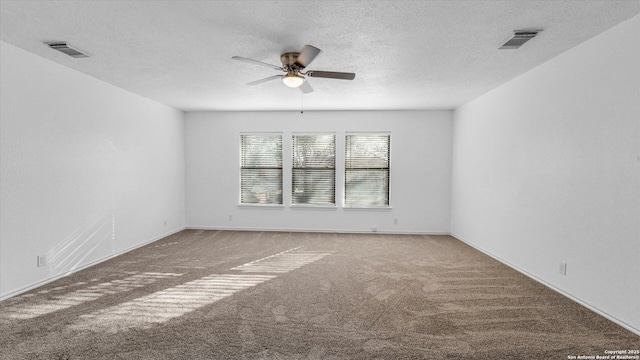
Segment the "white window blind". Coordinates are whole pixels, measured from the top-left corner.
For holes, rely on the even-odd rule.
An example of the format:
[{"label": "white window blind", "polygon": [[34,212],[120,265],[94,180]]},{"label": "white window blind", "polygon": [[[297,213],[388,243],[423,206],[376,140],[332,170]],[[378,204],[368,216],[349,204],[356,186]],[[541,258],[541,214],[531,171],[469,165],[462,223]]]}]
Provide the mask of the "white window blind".
[{"label": "white window blind", "polygon": [[316,135],[293,135],[292,182],[292,204],[335,205],[335,134],[318,134]]},{"label": "white window blind", "polygon": [[346,135],[345,142],[345,206],[389,206],[390,143],[390,135],[358,134]]},{"label": "white window blind", "polygon": [[241,135],[241,190],[240,199],[242,204],[282,204],[282,136],[278,134],[255,134],[250,135]]}]

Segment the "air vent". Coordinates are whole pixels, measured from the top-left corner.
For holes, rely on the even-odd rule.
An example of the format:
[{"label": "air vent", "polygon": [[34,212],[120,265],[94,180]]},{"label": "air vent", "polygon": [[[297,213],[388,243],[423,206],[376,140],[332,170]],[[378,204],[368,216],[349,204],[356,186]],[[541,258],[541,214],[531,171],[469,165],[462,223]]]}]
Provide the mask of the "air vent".
[{"label": "air vent", "polygon": [[79,50],[67,45],[67,43],[63,41],[53,41],[49,42],[42,42],[47,45],[51,48],[58,51],[75,58],[83,58],[90,56],[84,53]]},{"label": "air vent", "polygon": [[517,49],[525,43],[536,36],[541,30],[515,30],[514,33],[501,43],[500,49]]}]

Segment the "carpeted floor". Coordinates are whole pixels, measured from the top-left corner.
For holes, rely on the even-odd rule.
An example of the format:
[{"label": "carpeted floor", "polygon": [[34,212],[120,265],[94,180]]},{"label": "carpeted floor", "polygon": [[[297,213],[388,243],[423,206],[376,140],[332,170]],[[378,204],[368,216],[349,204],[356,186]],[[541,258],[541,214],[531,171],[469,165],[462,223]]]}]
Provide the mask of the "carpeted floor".
[{"label": "carpeted floor", "polygon": [[566,359],[571,355],[604,355],[605,350],[640,349],[640,337],[535,282],[449,236],[206,231],[186,230],[134,251],[0,303],[0,358],[5,359]]}]

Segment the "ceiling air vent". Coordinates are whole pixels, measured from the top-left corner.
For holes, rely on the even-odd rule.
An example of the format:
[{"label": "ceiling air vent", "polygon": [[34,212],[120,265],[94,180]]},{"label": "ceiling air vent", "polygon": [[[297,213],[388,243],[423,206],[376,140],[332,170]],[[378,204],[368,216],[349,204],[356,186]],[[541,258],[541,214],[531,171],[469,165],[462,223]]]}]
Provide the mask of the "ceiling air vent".
[{"label": "ceiling air vent", "polygon": [[500,49],[517,49],[525,43],[536,36],[541,30],[515,30],[514,33],[501,43]]},{"label": "ceiling air vent", "polygon": [[63,41],[52,41],[48,42],[42,42],[47,45],[51,48],[58,51],[75,58],[83,58],[90,56],[84,53],[79,50],[67,45],[67,43]]}]

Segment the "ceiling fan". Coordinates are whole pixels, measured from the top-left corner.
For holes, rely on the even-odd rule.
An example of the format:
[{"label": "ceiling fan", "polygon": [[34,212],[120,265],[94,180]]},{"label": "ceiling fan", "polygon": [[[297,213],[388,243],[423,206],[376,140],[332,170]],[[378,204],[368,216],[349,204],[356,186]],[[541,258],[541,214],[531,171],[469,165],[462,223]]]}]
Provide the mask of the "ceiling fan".
[{"label": "ceiling fan", "polygon": [[247,85],[256,85],[277,79],[282,79],[283,83],[292,88],[297,87],[304,93],[309,93],[313,91],[312,87],[307,82],[305,76],[312,77],[351,80],[355,79],[355,73],[309,70],[303,71],[314,59],[319,54],[321,50],[311,45],[305,45],[300,52],[291,52],[283,53],[280,58],[282,66],[273,65],[259,61],[239,56],[233,56],[232,59],[242,61],[267,67],[284,72],[285,74],[271,76],[266,78],[247,83]]}]

